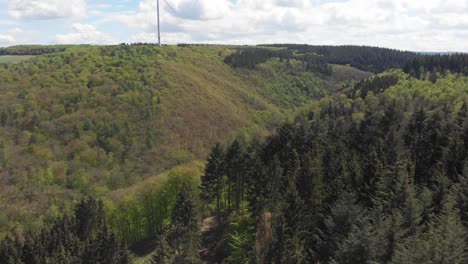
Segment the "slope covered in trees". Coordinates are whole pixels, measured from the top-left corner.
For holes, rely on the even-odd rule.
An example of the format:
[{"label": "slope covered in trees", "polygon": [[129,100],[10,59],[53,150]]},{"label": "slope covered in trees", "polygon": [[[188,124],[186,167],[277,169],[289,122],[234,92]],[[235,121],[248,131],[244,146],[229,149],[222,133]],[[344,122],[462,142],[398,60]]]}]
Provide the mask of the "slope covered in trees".
[{"label": "slope covered in trees", "polygon": [[303,65],[306,71],[316,72],[327,76],[332,75],[332,68],[323,57],[308,53],[304,54],[295,54],[294,50],[281,47],[277,49],[273,48],[257,47],[258,48],[249,47],[239,49],[234,53],[225,58],[226,63],[234,67],[242,67],[252,69],[259,64],[264,63],[273,58],[278,58],[281,60],[296,60],[302,62]]},{"label": "slope covered in trees", "polygon": [[420,56],[408,61],[404,68],[403,68],[405,72],[417,78],[425,78],[429,72],[431,81],[435,82],[438,74],[444,74],[448,71],[452,73],[458,73],[464,75],[468,75],[468,54],[449,54],[447,55],[442,55]]},{"label": "slope covered in trees", "polygon": [[386,70],[401,68],[406,65],[407,61],[418,56],[419,55],[413,52],[395,50],[375,47],[359,46],[316,46],[292,44],[277,44],[273,45],[264,45],[268,47],[285,48],[298,54],[313,55],[320,58],[327,63],[339,64],[344,65],[348,64],[356,68],[366,71],[380,73]]},{"label": "slope covered in trees", "polygon": [[[428,80],[416,80],[399,71],[395,71],[352,86],[349,90],[313,103],[307,111],[293,122],[281,126],[275,134],[263,141],[240,145],[237,141],[226,147],[216,145],[212,150],[202,181],[202,199],[211,204],[220,221],[227,222],[232,228],[226,261],[232,263],[466,263],[468,224],[466,214],[466,183],[468,174],[468,78],[449,74],[433,83]],[[250,218],[249,224],[238,230],[239,216]],[[248,235],[256,229],[257,237]],[[247,204],[238,200],[244,196]],[[266,227],[269,232],[261,234]]]},{"label": "slope covered in trees", "polygon": [[[69,47],[64,52],[39,56],[25,63],[0,66],[0,166],[0,218],[2,236],[12,234],[0,241],[0,261],[18,263],[128,263],[348,263],[467,263],[468,211],[468,77],[456,67],[459,56],[444,57],[436,68],[430,65],[431,57],[422,58],[418,76],[400,69],[387,71],[374,76],[344,65],[329,64],[331,76],[310,68],[302,59],[299,45],[292,54],[283,48],[274,48],[251,67],[228,65],[229,57],[243,56],[237,48],[209,46],[157,47],[149,45],[119,46],[110,47]],[[404,54],[389,50],[388,61],[380,64],[382,69],[403,67]],[[363,68],[373,65],[373,59],[356,52],[351,61],[366,57]],[[103,203],[91,198],[74,203],[87,194],[102,198]],[[188,161],[207,157],[206,165]],[[158,176],[153,176],[177,164],[183,164]],[[126,250],[124,244],[134,252],[138,259]]]},{"label": "slope covered in trees", "polygon": [[18,237],[15,238],[7,237],[0,243],[0,263],[9,264],[29,263],[33,264],[48,263],[54,264],[73,263],[91,264],[102,263],[118,263],[123,264],[130,263],[130,256],[124,244],[114,236],[107,226],[102,202],[97,201],[92,198],[87,198],[77,204],[72,217],[65,216],[55,220],[51,226],[42,228],[39,234],[27,234],[24,238]]},{"label": "slope covered in trees", "polygon": [[52,52],[18,64],[0,66],[0,237],[9,232],[22,232],[29,229],[39,230],[43,222],[49,222],[63,211],[71,210],[71,202],[83,195],[103,196],[117,189],[126,188],[178,165],[205,158],[212,143],[240,134],[248,136],[257,133],[265,133],[290,115],[298,107],[303,106],[312,99],[326,96],[346,81],[365,78],[370,74],[347,67],[341,68],[332,75],[325,77],[312,71],[308,71],[295,61],[288,62],[272,59],[251,70],[233,69],[222,61],[234,50],[220,46],[159,47],[152,45],[121,45],[117,46],[36,46],[13,47],[6,50],[20,54],[34,54]]}]

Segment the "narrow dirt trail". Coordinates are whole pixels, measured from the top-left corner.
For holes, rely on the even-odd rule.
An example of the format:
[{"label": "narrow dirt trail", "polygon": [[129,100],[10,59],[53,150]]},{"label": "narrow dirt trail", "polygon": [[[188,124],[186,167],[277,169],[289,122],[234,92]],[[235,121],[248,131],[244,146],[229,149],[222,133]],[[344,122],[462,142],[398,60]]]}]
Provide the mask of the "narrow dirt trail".
[{"label": "narrow dirt trail", "polygon": [[211,264],[214,263],[219,263],[219,253],[220,243],[224,242],[223,235],[223,228],[219,224],[218,219],[214,216],[204,219],[200,227],[200,230],[202,234],[202,248],[200,251],[200,255],[203,262]]}]

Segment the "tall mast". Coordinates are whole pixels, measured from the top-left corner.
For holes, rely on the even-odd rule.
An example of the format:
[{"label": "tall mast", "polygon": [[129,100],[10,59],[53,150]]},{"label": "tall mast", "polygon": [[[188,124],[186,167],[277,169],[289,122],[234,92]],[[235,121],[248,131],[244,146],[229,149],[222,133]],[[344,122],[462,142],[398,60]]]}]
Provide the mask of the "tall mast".
[{"label": "tall mast", "polygon": [[160,29],[160,15],[159,0],[157,0],[157,17],[158,33],[158,45],[161,46],[161,42]]}]

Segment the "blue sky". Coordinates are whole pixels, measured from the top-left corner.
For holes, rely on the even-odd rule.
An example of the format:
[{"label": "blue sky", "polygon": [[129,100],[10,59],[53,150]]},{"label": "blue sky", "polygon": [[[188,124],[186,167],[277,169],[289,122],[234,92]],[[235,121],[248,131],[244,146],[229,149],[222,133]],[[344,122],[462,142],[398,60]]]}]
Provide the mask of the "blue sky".
[{"label": "blue sky", "polygon": [[[165,0],[161,0],[163,43],[173,44],[181,42],[247,44],[270,43],[297,43],[338,45],[343,44],[369,45],[420,51],[468,51],[468,0],[432,0],[418,1],[396,0]],[[156,42],[156,0],[0,0],[0,47],[21,44],[49,44],[62,43],[111,44],[125,42]],[[169,8],[166,1],[171,5],[174,11]]]}]

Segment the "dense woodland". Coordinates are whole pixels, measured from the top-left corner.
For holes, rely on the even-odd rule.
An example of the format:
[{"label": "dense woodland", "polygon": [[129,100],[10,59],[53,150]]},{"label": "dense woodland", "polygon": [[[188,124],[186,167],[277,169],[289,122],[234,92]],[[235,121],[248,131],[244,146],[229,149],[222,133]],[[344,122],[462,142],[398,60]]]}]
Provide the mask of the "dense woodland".
[{"label": "dense woodland", "polygon": [[[38,58],[34,64],[27,63],[4,67],[0,75],[6,82],[2,88],[14,103],[6,104],[8,114],[2,127],[17,143],[10,145],[4,137],[0,159],[3,183],[13,195],[15,187],[26,192],[25,199],[33,199],[36,188],[58,193],[50,198],[54,202],[41,222],[3,230],[5,235],[0,245],[0,263],[446,263],[468,263],[468,78],[463,70],[463,55],[411,57],[415,54],[374,48],[354,47],[329,47],[295,46],[270,49],[241,47],[237,50],[199,46],[165,47],[162,53],[159,47],[122,45],[114,48],[93,48],[94,54],[84,59],[78,50]],[[221,141],[212,146],[205,164],[182,165],[156,177],[129,178],[122,170],[142,174],[131,167],[137,149],[148,149],[147,132],[144,101],[121,101],[121,94],[137,96],[151,92],[151,84],[135,87],[125,86],[127,79],[145,75],[128,74],[126,79],[110,81],[99,68],[117,78],[123,66],[129,72],[131,65],[125,65],[132,54],[139,54],[147,64],[152,56],[160,56],[169,61],[203,60],[220,74],[236,74],[231,80],[239,85],[259,84],[258,94],[250,97],[285,110],[292,106],[299,107],[292,118],[283,122],[260,122],[255,125],[268,127],[271,133],[248,130],[229,138],[220,136],[205,142]],[[64,66],[85,61],[95,66],[90,75],[80,73],[78,64],[67,78],[84,78],[81,97],[70,96],[70,102],[61,112],[45,111],[45,105],[38,107],[32,95],[41,96],[40,89],[26,88],[18,94],[12,93],[16,76],[26,76],[33,64],[39,68],[41,60],[58,60]],[[353,79],[345,76],[363,74],[346,66],[327,65],[333,70],[330,76],[310,68],[298,57],[327,52],[343,55],[346,60],[339,63],[384,73]],[[86,140],[80,145],[83,152],[88,148],[103,152],[95,159],[70,156],[83,154],[61,146],[51,134],[62,122],[73,125],[74,115],[87,117],[66,133],[72,142]],[[43,152],[49,156],[38,164],[50,166],[59,161],[66,165],[61,179],[55,171],[26,174],[14,160],[13,153],[36,158]],[[102,108],[103,100],[94,101],[100,90],[113,92],[117,100],[108,103],[115,107],[120,101],[129,103],[120,113],[135,111],[135,115],[121,116],[125,122],[115,123],[121,119],[102,119],[110,108]],[[160,90],[152,102],[167,110],[168,90]],[[180,80],[148,78],[148,82],[163,86]],[[134,149],[118,152],[113,149],[118,142],[121,147],[133,145]],[[374,64],[377,56],[389,56],[386,63]],[[154,145],[162,144],[162,138],[156,129]],[[132,180],[115,188],[116,179]],[[103,202],[90,198],[79,198],[89,194],[101,198]],[[153,126],[161,130],[170,123],[164,122]],[[98,105],[105,111],[89,114]],[[107,120],[109,129],[96,129]],[[67,203],[59,206],[58,197],[65,197]],[[75,170],[85,164],[87,168],[78,174]],[[179,165],[195,158],[184,157]],[[43,89],[53,85],[39,82]],[[135,117],[142,118],[141,122],[130,122]],[[89,86],[98,75],[100,81]],[[43,117],[53,112],[56,118]],[[259,119],[259,112],[249,118]],[[57,158],[67,152],[66,159]],[[78,180],[79,185],[67,184]],[[270,118],[262,112],[262,119]],[[128,105],[142,103],[134,108]],[[180,68],[186,64],[174,64]]]},{"label": "dense woodland", "polygon": [[0,263],[9,264],[32,263],[55,263],[59,264],[72,263],[87,263],[91,264],[98,263],[130,263],[129,255],[123,243],[110,231],[106,222],[103,205],[102,203],[90,197],[81,201],[75,208],[73,216],[64,216],[54,221],[50,227],[45,227],[37,234],[28,234],[23,238],[12,238],[8,236],[0,243]]},{"label": "dense woodland", "polygon": [[256,65],[264,63],[273,58],[279,58],[281,61],[286,60],[296,60],[302,62],[306,71],[317,72],[328,76],[332,74],[332,67],[327,63],[323,57],[308,53],[299,55],[295,54],[292,50],[283,48],[279,49],[259,48],[249,48],[239,49],[234,53],[226,57],[225,62],[234,67],[242,67],[250,69],[254,69]]},{"label": "dense woodland", "polygon": [[[283,125],[275,134],[263,142],[241,145],[237,142],[224,148],[218,144],[213,148],[202,181],[202,198],[213,204],[220,221],[233,221],[226,215],[239,214],[250,219],[250,225],[231,233],[230,252],[227,257],[228,263],[340,263],[466,263],[468,220],[467,216],[468,178],[468,135],[467,78],[451,75],[433,84],[429,80],[409,81],[400,73],[398,86],[389,87],[396,77],[392,75],[373,78],[350,88],[358,97],[351,97],[340,94],[315,104],[308,113],[301,116],[294,122]],[[426,94],[414,89],[408,97],[404,91],[414,85],[427,87]],[[238,199],[246,193],[247,208],[240,208]],[[463,80],[457,88],[446,86],[448,78],[451,83]],[[270,232],[260,233],[264,226],[272,227]],[[236,227],[237,221],[228,224]],[[256,236],[250,233],[256,229]]]},{"label": "dense woodland", "polygon": [[[271,120],[270,115],[281,116],[280,109],[291,109],[293,104],[307,102],[312,96],[299,89],[288,98],[284,92],[291,86],[290,81],[300,78],[285,74],[274,80],[276,85],[271,87],[268,99],[254,89],[249,79],[239,76],[223,63],[225,48],[206,47],[181,49],[173,47],[162,48],[144,45],[101,47],[69,47],[66,52],[42,55],[20,64],[0,65],[0,186],[0,236],[7,233],[40,228],[43,222],[48,222],[62,211],[72,210],[72,201],[83,195],[104,196],[115,190],[126,188],[178,165],[187,163],[197,158],[203,159],[211,144],[237,129],[248,127],[253,125],[262,126]],[[248,76],[260,87],[270,87],[267,80],[259,73]],[[218,124],[207,131],[212,122]],[[311,75],[310,82],[319,80]],[[302,87],[309,82],[304,77]],[[23,206],[26,210],[15,209]],[[231,100],[224,100],[227,95]]]},{"label": "dense woodland", "polygon": [[27,45],[23,46],[16,46],[5,48],[0,48],[0,56],[5,55],[38,55],[52,53],[61,52],[65,51],[67,46],[63,45],[53,46],[48,46]]},{"label": "dense woodland", "polygon": [[[84,195],[92,195],[99,198],[112,196],[114,192],[134,186],[169,170],[175,166],[205,159],[212,144],[239,135],[247,138],[253,135],[267,133],[294,113],[296,108],[304,106],[312,100],[326,96],[346,82],[366,78],[371,74],[348,67],[334,66],[334,73],[328,77],[306,70],[299,61],[281,61],[276,58],[260,65],[253,70],[235,69],[224,63],[225,57],[232,53],[231,49],[215,46],[159,47],[152,45],[119,45],[115,46],[70,46],[63,52],[40,55],[18,64],[0,64],[0,208],[0,238],[9,233],[21,233],[32,229],[36,231],[62,213],[73,210],[73,201]],[[127,192],[123,191],[121,197],[109,199],[114,201],[125,199]]]},{"label": "dense woodland", "polygon": [[457,73],[464,75],[468,75],[468,54],[451,54],[449,55],[443,55],[421,56],[414,58],[407,63],[404,68],[405,72],[417,78],[425,78],[427,73],[430,73],[430,78],[434,83],[437,77],[437,73],[442,73],[442,74],[446,72]]},{"label": "dense woodland", "polygon": [[394,68],[402,68],[406,64],[408,60],[418,56],[416,53],[382,48],[363,46],[318,46],[304,45],[282,44],[277,44],[273,45],[264,45],[270,47],[284,47],[302,54],[313,54],[318,55],[324,59],[327,63],[347,65],[348,64],[359,69],[376,73],[380,73],[386,70]]}]

